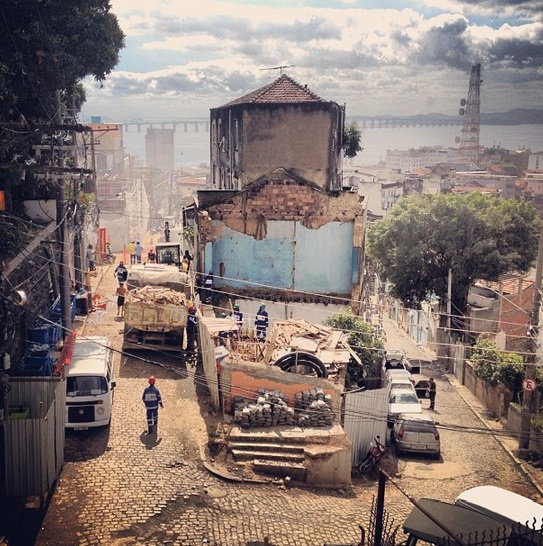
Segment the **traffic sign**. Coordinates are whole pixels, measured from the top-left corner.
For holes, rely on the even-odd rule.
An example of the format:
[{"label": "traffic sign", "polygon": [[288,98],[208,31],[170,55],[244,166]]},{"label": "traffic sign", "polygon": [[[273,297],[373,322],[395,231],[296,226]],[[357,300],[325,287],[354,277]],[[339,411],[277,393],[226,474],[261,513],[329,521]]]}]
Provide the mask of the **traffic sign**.
[{"label": "traffic sign", "polygon": [[537,382],[533,379],[524,379],[523,382],[523,387],[524,391],[531,392],[535,391],[537,387]]}]

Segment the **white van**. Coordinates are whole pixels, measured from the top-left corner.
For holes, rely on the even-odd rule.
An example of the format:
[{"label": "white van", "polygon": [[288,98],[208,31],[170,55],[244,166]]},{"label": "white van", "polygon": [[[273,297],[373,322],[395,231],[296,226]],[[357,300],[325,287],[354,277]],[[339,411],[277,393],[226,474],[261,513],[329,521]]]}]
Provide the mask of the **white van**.
[{"label": "white van", "polygon": [[538,537],[537,544],[543,544],[543,539],[541,533],[543,529],[543,506],[527,498],[513,492],[494,486],[480,486],[466,490],[456,498],[455,504],[476,511],[492,518],[506,525],[514,527],[517,523],[523,528],[537,531],[536,536]]},{"label": "white van", "polygon": [[106,426],[110,424],[115,384],[114,377],[114,364],[113,351],[108,337],[93,336],[76,339],[74,343],[70,364],[65,367],[66,389],[66,410],[65,427],[77,430],[85,430],[91,427]]}]

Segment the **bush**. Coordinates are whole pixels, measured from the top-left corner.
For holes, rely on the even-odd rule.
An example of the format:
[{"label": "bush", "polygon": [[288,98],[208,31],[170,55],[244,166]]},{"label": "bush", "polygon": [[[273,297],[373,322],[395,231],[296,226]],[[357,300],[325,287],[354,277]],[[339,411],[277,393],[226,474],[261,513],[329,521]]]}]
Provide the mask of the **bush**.
[{"label": "bush", "polygon": [[493,385],[501,383],[516,392],[522,389],[522,383],[524,376],[524,365],[521,356],[513,353],[509,353],[501,351],[490,341],[486,339],[478,339],[472,351],[471,361],[472,361],[475,374],[479,377],[486,380]]}]

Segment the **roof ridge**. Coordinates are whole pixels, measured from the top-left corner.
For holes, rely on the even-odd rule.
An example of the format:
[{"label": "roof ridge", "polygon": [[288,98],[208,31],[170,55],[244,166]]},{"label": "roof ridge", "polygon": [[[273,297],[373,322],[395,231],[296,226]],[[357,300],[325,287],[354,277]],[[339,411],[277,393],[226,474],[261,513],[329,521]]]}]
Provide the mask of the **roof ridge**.
[{"label": "roof ridge", "polygon": [[224,105],[227,107],[235,105],[248,104],[281,104],[317,102],[326,103],[330,102],[323,99],[309,89],[307,85],[302,85],[286,74],[282,74],[279,78],[268,84],[231,101]]}]

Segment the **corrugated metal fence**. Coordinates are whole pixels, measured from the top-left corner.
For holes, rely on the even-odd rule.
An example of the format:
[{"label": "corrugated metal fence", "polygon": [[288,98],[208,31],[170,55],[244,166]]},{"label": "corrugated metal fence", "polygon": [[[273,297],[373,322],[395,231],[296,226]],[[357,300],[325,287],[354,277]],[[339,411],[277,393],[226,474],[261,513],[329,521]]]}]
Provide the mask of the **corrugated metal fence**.
[{"label": "corrugated metal fence", "polygon": [[12,410],[24,415],[24,411],[28,408],[30,418],[10,419],[3,421],[6,498],[14,498],[43,495],[49,490],[61,470],[64,459],[65,382],[59,378],[26,377],[24,378],[10,378],[9,382],[11,389],[8,395],[8,407]]},{"label": "corrugated metal fence", "polygon": [[387,429],[386,420],[388,408],[387,388],[350,392],[344,393],[344,420],[343,424],[345,432],[352,443],[352,465],[356,466],[364,459],[372,441],[375,436],[380,436],[381,442],[385,444]]}]

